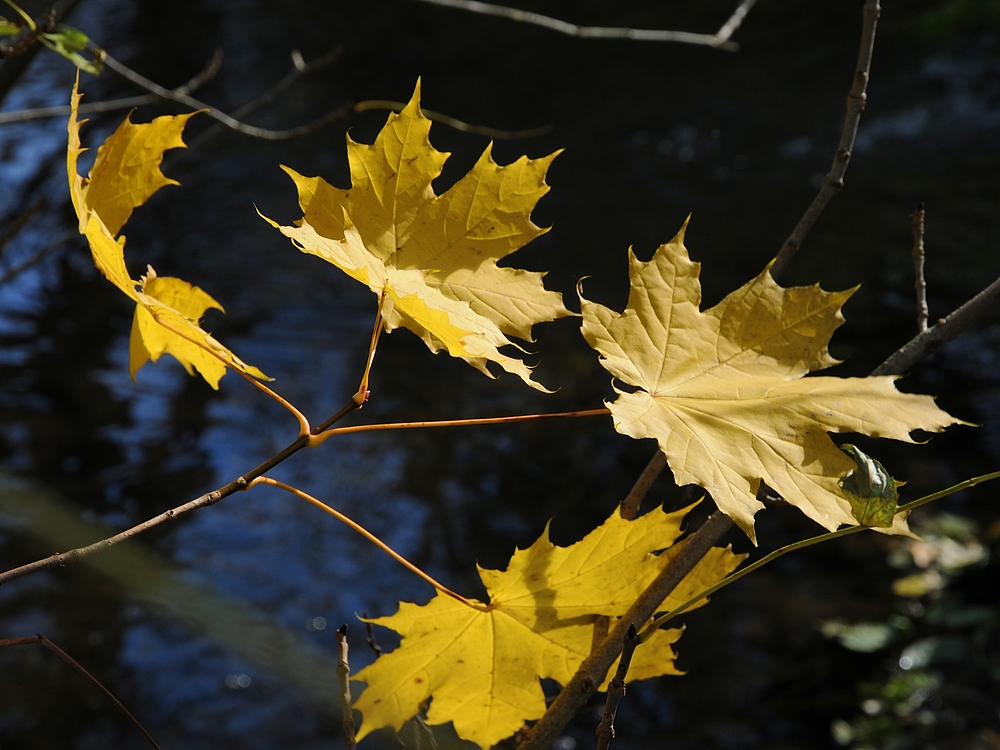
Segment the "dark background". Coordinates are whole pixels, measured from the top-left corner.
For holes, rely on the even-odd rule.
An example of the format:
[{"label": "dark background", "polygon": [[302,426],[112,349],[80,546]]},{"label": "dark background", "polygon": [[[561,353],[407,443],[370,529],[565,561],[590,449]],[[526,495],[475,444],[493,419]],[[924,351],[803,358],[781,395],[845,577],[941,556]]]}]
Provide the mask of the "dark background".
[{"label": "dark background", "polygon": [[[575,308],[574,284],[586,276],[588,297],[621,310],[627,294],[626,248],[645,259],[692,214],[687,245],[702,268],[706,305],[748,280],[772,258],[813,196],[837,145],[860,33],[861,1],[760,0],[736,36],[738,54],[684,45],[579,40],[542,29],[413,2],[81,1],[69,20],[117,58],[163,86],[181,85],[221,47],[224,68],[197,96],[229,112],[256,97],[290,71],[293,48],[310,60],[342,43],[338,63],[305,78],[250,120],[266,128],[299,125],[350,100],[406,100],[421,75],[425,108],[501,130],[553,126],[541,137],[495,143],[499,163],[565,148],[552,167],[535,222],[554,229],[514,256],[519,266],[542,270]],[[634,686],[620,709],[616,747],[643,748],[1000,748],[997,568],[988,559],[1000,533],[994,486],[986,485],[941,502],[913,522],[926,533],[932,561],[905,541],[864,534],[785,557],[686,617],[678,663],[689,675]],[[344,527],[292,497],[258,488],[146,535],[130,550],[13,582],[0,589],[0,638],[45,633],[114,690],[165,748],[320,748],[339,744],[332,630],[349,620],[355,671],[372,659],[354,614],[392,614],[399,599],[427,601],[431,589]],[[290,442],[296,429],[285,412],[232,375],[216,393],[166,358],[131,381],[126,370],[130,304],[94,270],[83,242],[76,237],[0,288],[0,567],[7,569],[133,524],[230,480]],[[915,332],[909,215],[919,199],[927,203],[927,272],[932,320],[944,315],[989,283],[1000,270],[1000,13],[995,0],[886,1],[878,31],[869,96],[845,190],[826,212],[782,281],[841,289],[861,283],[832,346],[841,375],[865,375]],[[276,388],[318,422],[349,398],[360,376],[375,308],[373,295],[332,267],[296,251],[253,210],[286,222],[297,217],[293,189],[279,163],[347,185],[345,134],[369,143],[386,119],[370,111],[293,142],[267,143],[228,133],[168,158],[164,170],[184,186],[164,189],[138,210],[126,228],[131,273],[148,264],[202,286],[228,309],[205,324],[243,358],[276,377]],[[608,418],[345,437],[290,460],[274,473],[337,506],[459,592],[482,595],[474,565],[504,567],[513,548],[533,542],[550,517],[554,541],[570,544],[607,517],[656,449],[615,433]],[[352,422],[471,417],[595,407],[611,394],[609,377],[577,332],[578,320],[567,319],[537,328],[537,376],[558,393],[536,394],[508,375],[492,382],[462,363],[434,356],[407,331],[383,338],[372,379],[372,401]],[[904,501],[1000,467],[1000,329],[994,314],[916,368],[899,386],[938,396],[942,408],[981,427],[957,427],[923,445],[861,443],[904,480]],[[142,741],[105,700],[41,648],[0,652],[0,747],[17,749],[143,747]],[[0,127],[0,227],[43,198],[47,204],[2,251],[0,273],[30,257],[74,224],[66,190],[64,118]],[[737,1],[600,3],[545,0],[519,6],[580,23],[713,32]],[[43,51],[3,101],[3,111],[68,103],[75,69],[62,58]],[[489,139],[437,124],[431,142],[452,154],[437,191],[469,169]],[[757,521],[763,551],[819,530],[794,510],[768,509]],[[88,102],[139,93],[111,71],[81,81]],[[591,747],[598,714],[589,710],[559,740],[559,750]],[[96,147],[124,115],[92,116],[84,141]],[[665,474],[647,500],[678,508],[684,499]],[[897,597],[892,582],[907,575],[923,576],[926,594]],[[406,748],[426,747],[430,739],[411,723],[400,738]],[[199,115],[185,134],[189,144],[212,123]],[[141,107],[137,122],[179,108]],[[390,734],[366,742],[396,746]]]}]

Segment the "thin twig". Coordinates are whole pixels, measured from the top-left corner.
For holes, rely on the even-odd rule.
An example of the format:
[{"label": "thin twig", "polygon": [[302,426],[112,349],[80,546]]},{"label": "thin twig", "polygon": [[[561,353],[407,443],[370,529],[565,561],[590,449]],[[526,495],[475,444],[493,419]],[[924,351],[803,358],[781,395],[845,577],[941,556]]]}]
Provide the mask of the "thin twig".
[{"label": "thin twig", "polygon": [[[264,140],[275,141],[289,140],[310,134],[354,114],[373,109],[399,110],[406,105],[396,102],[377,100],[356,103],[348,102],[309,123],[297,127],[281,130],[272,130],[246,124],[235,117],[183,93],[169,90],[155,83],[113,58],[104,49],[91,45],[96,58],[127,80],[159,97],[180,103],[192,109],[203,111],[210,117],[232,130],[248,136]],[[429,119],[441,121],[457,129],[484,134],[496,138],[517,138],[538,135],[548,132],[549,127],[535,129],[528,131],[502,131],[468,124],[442,114],[426,110],[421,110]]]},{"label": "thin twig", "polygon": [[352,701],[349,680],[350,675],[349,654],[349,647],[347,639],[348,626],[345,622],[336,632],[336,640],[338,657],[337,672],[340,684],[340,698],[342,713],[342,726],[344,733],[347,750],[356,750],[355,727],[352,710]]},{"label": "thin twig", "polygon": [[843,187],[845,174],[850,160],[861,115],[866,103],[866,93],[873,50],[877,23],[880,13],[879,0],[866,0],[863,15],[863,32],[852,86],[847,96],[846,115],[841,136],[831,169],[827,174],[818,193],[780,250],[771,269],[771,273],[775,278],[782,273],[830,201]]},{"label": "thin twig", "polygon": [[[309,437],[300,437],[284,449],[250,471],[225,485],[194,500],[171,509],[120,533],[87,546],[52,555],[43,559],[0,573],[0,585],[39,571],[59,567],[100,552],[197,509],[210,506],[231,495],[246,488],[253,481],[308,445]],[[344,407],[312,430],[313,435],[320,433],[361,406],[353,397]]]},{"label": "thin twig", "polygon": [[539,26],[570,36],[589,39],[617,39],[634,41],[675,42],[708,46],[733,52],[739,50],[739,45],[729,41],[756,0],[744,0],[716,34],[703,34],[679,31],[635,29],[631,28],[582,26],[536,13],[475,0],[420,0],[425,3],[498,17]]},{"label": "thin twig", "polygon": [[605,706],[601,721],[596,730],[597,739],[597,750],[607,750],[611,741],[615,736],[614,722],[618,705],[626,693],[625,680],[635,648],[639,645],[639,639],[634,624],[630,623],[629,627],[624,637],[621,657],[614,677],[608,687]]},{"label": "thin twig", "polygon": [[[430,120],[446,125],[456,130],[477,134],[496,139],[509,140],[531,138],[547,134],[554,129],[551,124],[534,128],[513,131],[501,130],[485,126],[470,124],[439,112],[421,108],[421,113]],[[372,110],[387,110],[399,112],[407,105],[402,102],[387,100],[368,100],[352,104],[352,115]]]},{"label": "thin twig", "polygon": [[[646,642],[657,629],[703,600],[730,584],[768,564],[787,553],[870,529],[871,527],[860,525],[844,528],[795,542],[775,550],[749,566],[731,574],[716,584],[693,597],[673,610],[657,618],[644,628],[639,637],[640,642]],[[1000,472],[994,472],[965,480],[944,490],[930,494],[898,507],[896,513],[908,513],[919,507],[980,484],[1000,478]]]},{"label": "thin twig", "polygon": [[[304,60],[299,50],[292,50],[291,57],[293,65],[291,71],[287,74],[276,84],[257,97],[233,112],[232,117],[241,120],[269,103],[287,90],[301,77],[309,73],[319,70],[332,64],[339,58],[343,51],[342,45],[338,45],[325,54],[309,62]],[[189,149],[197,148],[216,136],[225,126],[217,122],[212,125],[191,142]]]},{"label": "thin twig", "polygon": [[733,527],[733,522],[721,512],[715,511],[702,526],[682,543],[683,547],[617,623],[606,638],[585,660],[542,717],[534,726],[519,746],[517,750],[548,750],[569,722],[603,682],[611,665],[621,652],[626,632],[631,623],[646,623],[664,600],[698,563],[721,536]]},{"label": "thin twig", "polygon": [[347,427],[330,429],[312,438],[311,442],[312,446],[320,445],[333,435],[364,432],[443,427],[470,426],[511,423],[559,418],[572,418],[605,415],[611,413],[608,408],[595,409],[567,412],[504,416],[500,417],[393,423],[383,423],[363,425],[355,425]]},{"label": "thin twig", "polygon": [[918,334],[928,331],[928,323],[929,313],[927,301],[927,289],[924,272],[925,260],[924,235],[925,227],[925,211],[924,202],[921,200],[912,216],[913,245],[912,254],[915,275],[914,284],[916,294],[917,312],[917,322]]},{"label": "thin twig", "polygon": [[642,502],[653,484],[667,464],[666,457],[658,447],[656,452],[634,484],[627,497],[621,502],[619,510],[621,517],[627,520],[633,519],[637,514]]},{"label": "thin twig", "polygon": [[383,650],[377,642],[373,625],[368,619],[369,616],[367,611],[363,612],[363,616],[366,626],[366,641],[376,656],[376,658],[382,655]]},{"label": "thin twig", "polygon": [[24,272],[37,264],[54,251],[74,237],[77,233],[73,230],[68,230],[53,241],[45,245],[27,258],[11,266],[0,274],[0,286],[3,286]]},{"label": "thin twig", "polygon": [[419,577],[441,592],[474,609],[482,611],[491,611],[488,606],[466,598],[442,584],[398,553],[369,531],[349,517],[327,505],[313,496],[295,487],[265,476],[259,476],[249,484],[247,488],[261,484],[266,484],[281,489],[306,501],[323,510],[351,528]]},{"label": "thin twig", "polygon": [[[84,115],[136,108],[161,101],[162,97],[155,94],[147,94],[139,96],[127,97],[101,102],[82,104],[78,107],[78,115]],[[0,113],[0,125],[25,122],[34,120],[69,116],[72,110],[69,105],[35,108],[4,113]],[[173,90],[177,94],[190,94],[215,77],[221,66],[223,55],[222,50],[217,50],[204,68],[184,85]]]},{"label": "thin twig", "polygon": [[161,750],[156,742],[142,725],[115,696],[109,689],[80,664],[44,635],[39,634],[33,637],[27,637],[4,639],[0,639],[0,648],[9,646],[30,645],[39,645],[52,653],[65,664],[75,671],[93,687],[99,691],[115,705],[137,728],[144,736],[154,749]]},{"label": "thin twig", "polygon": [[1000,277],[982,291],[946,317],[912,339],[895,352],[873,371],[872,375],[904,374],[918,362],[948,342],[956,338],[963,330],[983,316],[1000,302]]}]

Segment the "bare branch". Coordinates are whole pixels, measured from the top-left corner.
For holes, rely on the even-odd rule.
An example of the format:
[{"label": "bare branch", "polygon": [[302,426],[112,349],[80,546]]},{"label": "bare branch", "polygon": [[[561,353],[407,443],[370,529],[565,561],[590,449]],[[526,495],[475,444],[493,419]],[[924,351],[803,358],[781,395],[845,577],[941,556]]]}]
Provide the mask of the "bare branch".
[{"label": "bare branch", "polygon": [[11,266],[0,274],[0,286],[5,285],[25,271],[37,264],[50,254],[75,236],[76,232],[72,230],[68,230],[53,241],[45,245],[36,251],[30,256],[18,263]]},{"label": "bare branch", "polygon": [[959,335],[967,327],[982,317],[1000,302],[1000,277],[981,292],[927,330],[917,335],[894,353],[873,371],[872,375],[902,374],[912,368],[916,363]]},{"label": "bare branch", "polygon": [[656,452],[633,486],[627,497],[622,501],[619,511],[622,518],[630,520],[635,517],[644,498],[653,484],[667,464],[665,455],[658,447]]},{"label": "bare branch", "polygon": [[[153,528],[160,526],[197,509],[210,506],[231,495],[248,487],[250,483],[308,445],[310,436],[301,436],[288,446],[251,471],[221,487],[194,500],[169,510],[113,536],[89,545],[58,554],[0,573],[0,585],[39,571],[64,566],[69,563],[103,551]],[[353,399],[338,412],[312,430],[312,435],[318,434],[362,405]]]},{"label": "bare branch", "polygon": [[[343,51],[343,47],[338,45],[325,54],[307,63],[303,58],[299,50],[292,50],[291,57],[293,66],[291,71],[287,74],[276,84],[254,99],[233,112],[233,118],[241,119],[265,106],[287,90],[301,77],[307,74],[324,68],[332,64],[339,58]],[[194,149],[200,146],[217,135],[225,126],[220,123],[216,123],[204,131],[190,144],[189,148]]]},{"label": "bare branch", "polygon": [[928,329],[928,323],[929,313],[927,301],[927,290],[924,272],[925,261],[924,232],[925,207],[922,200],[912,216],[912,227],[914,242],[912,252],[915,273],[914,282],[917,306],[917,323],[918,333],[925,333]]},{"label": "bare branch", "polygon": [[115,696],[112,692],[80,664],[44,635],[39,634],[33,637],[26,637],[6,639],[0,639],[0,647],[27,645],[39,645],[52,653],[65,664],[75,671],[96,689],[106,696],[138,729],[156,750],[161,750],[159,746],[142,725]]},{"label": "bare branch", "polygon": [[352,710],[352,700],[349,682],[350,668],[348,657],[349,649],[347,638],[348,627],[346,623],[336,630],[336,638],[338,658],[337,672],[340,684],[340,698],[342,714],[342,726],[344,731],[347,750],[356,750],[355,727]]},{"label": "bare branch", "polygon": [[680,31],[635,29],[631,28],[582,26],[536,13],[475,0],[419,0],[425,3],[487,15],[539,26],[570,36],[589,39],[615,39],[635,41],[674,42],[708,46],[733,52],[739,50],[739,45],[728,40],[739,27],[756,0],[744,0],[716,34],[704,34]]},{"label": "bare branch", "polygon": [[845,174],[850,160],[861,115],[866,103],[866,91],[868,83],[877,22],[880,14],[879,0],[866,0],[863,16],[863,29],[858,57],[852,86],[847,96],[847,111],[841,136],[831,169],[826,176],[818,193],[780,250],[771,269],[772,276],[776,278],[783,272],[830,201],[843,187]]},{"label": "bare branch", "polygon": [[[128,109],[155,103],[163,99],[153,93],[139,96],[127,97],[108,101],[82,104],[78,109],[78,114],[83,115]],[[0,125],[10,124],[57,117],[66,117],[71,114],[71,107],[67,105],[37,108],[4,113],[0,113]],[[173,90],[174,93],[184,95],[192,93],[214,77],[220,69],[223,57],[222,51],[218,49],[203,69],[194,77],[182,86]]]},{"label": "bare branch", "polygon": [[603,717],[596,731],[598,740],[597,745],[597,750],[607,750],[611,741],[615,736],[614,722],[618,705],[626,693],[625,680],[635,648],[640,643],[634,624],[630,624],[624,638],[620,661],[614,677],[609,684]]},{"label": "bare branch", "polygon": [[[405,105],[398,102],[376,100],[356,103],[348,102],[307,124],[284,130],[274,130],[252,126],[181,91],[167,89],[146,78],[112,57],[104,50],[92,44],[91,48],[98,60],[123,77],[159,98],[174,101],[192,109],[203,111],[222,125],[241,134],[264,140],[275,141],[289,140],[310,134],[354,114],[374,109],[399,110]],[[526,131],[501,131],[469,124],[439,113],[422,110],[429,119],[440,121],[457,129],[482,134],[496,138],[513,138],[530,137],[548,132],[550,127],[537,128]],[[276,95],[269,92],[263,96],[268,101]],[[297,63],[297,73],[302,70]],[[279,82],[277,88],[282,86],[284,82]]]},{"label": "bare branch", "polygon": [[567,724],[603,682],[612,664],[621,652],[626,632],[633,623],[644,624],[657,610],[665,599],[698,563],[719,538],[733,526],[733,521],[717,510],[702,526],[682,543],[683,547],[617,623],[601,644],[593,650],[539,721],[534,726],[517,750],[548,750]]},{"label": "bare branch", "polygon": [[372,623],[368,620],[369,616],[367,611],[362,614],[366,625],[366,641],[376,656],[376,658],[382,656],[383,650],[377,642],[374,630]]}]

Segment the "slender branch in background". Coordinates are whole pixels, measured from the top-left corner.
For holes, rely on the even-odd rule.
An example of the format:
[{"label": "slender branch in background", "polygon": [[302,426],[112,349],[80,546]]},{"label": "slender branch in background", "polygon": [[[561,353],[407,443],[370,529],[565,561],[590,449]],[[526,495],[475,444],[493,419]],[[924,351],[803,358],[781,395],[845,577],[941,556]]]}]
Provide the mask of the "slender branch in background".
[{"label": "slender branch in background", "polygon": [[[81,104],[77,111],[81,115],[100,113],[134,108],[162,101],[162,98],[154,93],[99,102]],[[34,120],[69,116],[72,108],[68,105],[36,108],[4,113],[0,113],[0,125],[25,122]],[[182,86],[172,90],[175,94],[186,95],[195,91],[216,76],[221,66],[223,55],[222,50],[216,50],[213,56],[199,73]]]},{"label": "slender branch in background", "polygon": [[53,241],[41,247],[27,258],[11,266],[2,272],[0,272],[0,287],[11,281],[25,271],[29,269],[37,264],[54,251],[73,238],[77,233],[73,230],[68,230]]},{"label": "slender branch in background", "polygon": [[44,635],[39,634],[31,637],[0,639],[0,648],[4,647],[24,645],[39,645],[52,653],[65,664],[75,671],[93,687],[99,691],[117,707],[145,737],[153,748],[160,750],[159,746],[142,725],[115,696],[112,692],[99,681],[92,674]]},{"label": "slender branch in background", "polygon": [[261,484],[266,484],[281,489],[306,501],[323,510],[351,528],[419,577],[439,591],[474,609],[482,611],[490,611],[490,607],[466,598],[442,584],[402,556],[365,528],[342,513],[327,505],[313,496],[295,487],[265,476],[260,476],[251,482],[246,489]]},{"label": "slender branch in background", "polygon": [[[298,49],[291,52],[292,70],[288,73],[276,84],[257,97],[233,112],[231,116],[241,120],[271,102],[291,87],[300,77],[332,65],[343,53],[342,45],[337,45],[325,54],[309,62],[305,61]],[[195,149],[213,138],[221,132],[225,126],[220,123],[214,123],[189,144],[189,149]]]},{"label": "slender branch in background", "polygon": [[620,661],[615,674],[608,687],[605,706],[602,718],[596,731],[597,739],[597,750],[607,750],[611,741],[615,736],[614,722],[618,705],[626,693],[625,681],[634,651],[639,643],[639,639],[634,624],[630,624],[624,638]]},{"label": "slender branch in background", "polygon": [[610,414],[610,410],[606,408],[556,413],[546,413],[486,418],[479,418],[393,423],[384,423],[352,426],[327,430],[312,439],[311,446],[320,445],[333,435],[364,432],[442,427],[469,426],[510,423],[560,418],[569,418],[595,416]]},{"label": "slender branch in background", "polygon": [[924,272],[925,260],[924,235],[925,227],[925,204],[921,200],[912,216],[913,245],[912,254],[915,275],[914,280],[917,308],[917,322],[918,334],[925,333],[928,329],[928,323],[929,313],[927,301],[927,289]]},{"label": "slender branch in background", "polygon": [[10,222],[0,233],[0,253],[28,222],[32,217],[46,207],[46,202],[44,198],[40,198],[33,203],[30,207]]},{"label": "slender branch in background", "polygon": [[667,465],[666,457],[658,447],[656,452],[649,462],[625,499],[621,502],[619,510],[621,517],[627,520],[635,519],[642,502],[653,484]]},{"label": "slender branch in background", "polygon": [[376,658],[382,655],[383,650],[377,642],[372,622],[368,621],[369,615],[367,611],[365,611],[362,616],[365,621],[366,629],[366,641],[376,656]]},{"label": "slender branch in background", "polygon": [[582,26],[536,13],[475,0],[420,0],[425,3],[492,16],[543,27],[562,34],[587,39],[615,39],[635,41],[674,42],[708,46],[733,52],[739,50],[739,45],[729,40],[754,4],[756,0],[744,0],[716,34],[703,34],[679,31],[635,29],[631,28]]},{"label": "slender branch in background", "polygon": [[[87,546],[52,555],[46,558],[0,573],[0,585],[43,570],[64,566],[69,563],[106,550],[144,532],[172,521],[179,517],[197,509],[210,506],[239,491],[246,489],[253,480],[269,471],[295,453],[307,446],[310,437],[306,436],[297,439],[285,448],[252,470],[223,486],[196,499],[171,509],[115,535]],[[323,431],[361,406],[352,398],[345,406],[321,424],[312,430],[313,435]]]},{"label": "slender branch in background", "polygon": [[[718,583],[695,596],[673,610],[653,620],[639,635],[640,642],[645,642],[657,629],[699,602],[746,575],[759,569],[785,554],[817,544],[872,529],[867,526],[851,526],[796,542],[777,549],[749,566],[731,574]],[[989,481],[1000,479],[1000,472],[993,472],[965,480],[944,490],[928,495],[898,507],[897,513],[908,513],[917,508],[961,491]]]},{"label": "slender branch in background", "polygon": [[873,371],[871,375],[903,374],[913,367],[916,363],[959,335],[964,329],[981,318],[1000,302],[1000,277],[981,292],[934,325],[916,336],[895,352]]},{"label": "slender branch in background", "polygon": [[[201,110],[227,128],[248,136],[271,141],[289,140],[310,134],[354,114],[373,109],[398,110],[405,106],[397,102],[384,101],[348,102],[307,124],[284,130],[273,130],[250,125],[185,93],[167,89],[146,78],[112,57],[101,48],[91,44],[87,47],[93,52],[97,60],[134,84],[161,98],[173,101],[195,110]],[[429,110],[421,110],[429,119],[441,121],[457,129],[484,134],[496,138],[513,138],[528,137],[548,132],[548,127],[524,131],[501,131],[465,123]]]},{"label": "slender branch in background", "polygon": [[594,649],[519,746],[517,750],[548,750],[569,722],[603,682],[612,664],[621,652],[626,632],[632,623],[645,624],[661,605],[663,601],[698,563],[721,536],[733,527],[733,521],[717,510],[705,522],[701,527],[682,542],[683,547],[623,616],[600,645]]},{"label": "slender branch in background", "polygon": [[337,672],[340,684],[340,699],[342,714],[342,722],[347,750],[356,750],[355,727],[352,710],[352,701],[349,683],[350,669],[348,656],[349,652],[349,647],[347,639],[348,626],[345,622],[336,632],[336,641],[338,657]]},{"label": "slender branch in background", "polygon": [[[466,123],[460,120],[438,112],[421,108],[422,114],[430,120],[446,125],[456,130],[487,136],[491,138],[509,140],[531,138],[547,134],[553,130],[552,124],[534,128],[512,131],[501,130],[489,127]],[[352,115],[372,110],[387,110],[398,112],[405,107],[405,103],[388,100],[369,100],[356,103],[352,105]]]},{"label": "slender branch in background", "polygon": [[775,279],[783,272],[830,201],[843,187],[845,174],[850,160],[861,115],[866,103],[866,91],[868,83],[877,22],[880,14],[879,0],[866,0],[863,16],[863,29],[858,57],[852,86],[847,96],[847,111],[841,136],[831,169],[827,174],[818,193],[780,250],[770,270]]}]

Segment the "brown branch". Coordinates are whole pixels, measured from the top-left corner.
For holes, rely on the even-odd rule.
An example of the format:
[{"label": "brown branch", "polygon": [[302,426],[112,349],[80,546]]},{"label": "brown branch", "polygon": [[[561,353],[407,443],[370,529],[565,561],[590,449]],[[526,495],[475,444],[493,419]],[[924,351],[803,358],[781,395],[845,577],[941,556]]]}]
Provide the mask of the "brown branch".
[{"label": "brown branch", "polygon": [[699,562],[718,539],[733,526],[733,521],[717,510],[703,525],[682,543],[683,547],[617,623],[601,644],[593,650],[539,721],[534,726],[517,750],[547,750],[578,711],[603,682],[611,665],[621,652],[626,632],[633,622],[643,624],[658,610],[664,600]]},{"label": "brown branch", "polygon": [[153,528],[160,526],[192,511],[210,506],[231,495],[248,487],[250,483],[308,445],[310,439],[361,406],[357,400],[352,399],[339,411],[321,424],[313,428],[310,435],[301,436],[285,448],[252,470],[223,486],[196,499],[171,509],[120,533],[87,546],[52,555],[46,558],[0,573],[0,585],[39,571],[59,567],[108,549]]},{"label": "brown branch", "polygon": [[347,638],[348,627],[346,623],[336,630],[336,639],[338,658],[337,672],[340,684],[340,698],[342,713],[342,722],[347,750],[356,750],[355,727],[352,710],[352,700],[349,682],[350,668],[348,657],[349,649]]},{"label": "brown branch", "polygon": [[80,664],[45,636],[40,634],[33,637],[27,637],[4,639],[0,639],[0,648],[9,646],[30,645],[39,645],[52,653],[65,664],[75,671],[93,687],[105,695],[138,729],[156,750],[161,750],[156,742],[142,725],[115,696],[112,692]]},{"label": "brown branch", "polygon": [[624,638],[621,657],[614,677],[609,684],[603,716],[596,731],[597,739],[597,750],[607,750],[611,741],[615,736],[614,722],[618,705],[626,693],[625,680],[635,648],[640,643],[634,624],[630,624]]},{"label": "brown branch", "polygon": [[[241,134],[264,140],[275,141],[289,140],[310,134],[351,115],[374,109],[387,110],[400,110],[404,105],[398,102],[377,100],[356,103],[348,102],[309,123],[285,130],[273,130],[250,125],[183,92],[168,90],[143,76],[112,57],[103,49],[94,45],[88,45],[100,62],[134,84],[158,97],[176,102],[192,109],[202,111],[222,125]],[[427,110],[422,110],[423,114],[432,120],[440,121],[457,129],[481,134],[496,138],[514,138],[531,137],[549,132],[550,126],[523,131],[502,131],[481,126],[471,125],[445,115]],[[268,101],[278,94],[267,92],[263,98]],[[279,82],[276,88],[282,87],[284,82]]]},{"label": "brown branch", "polygon": [[739,45],[730,41],[730,37],[739,27],[756,0],[744,0],[715,34],[704,34],[680,31],[635,29],[631,28],[582,26],[536,13],[475,0],[420,0],[425,3],[492,16],[543,27],[562,34],[587,39],[614,39],[634,41],[675,42],[708,46],[733,52],[738,51]]},{"label": "brown branch", "polygon": [[912,215],[912,227],[914,242],[912,252],[915,276],[914,280],[917,308],[917,322],[918,334],[926,332],[928,328],[929,311],[927,301],[927,289],[924,272],[925,260],[924,235],[925,227],[925,208],[922,200]]},{"label": "brown branch", "polygon": [[376,656],[376,658],[382,656],[383,650],[377,642],[374,630],[373,624],[368,620],[369,616],[367,611],[363,613],[363,619],[365,620],[366,630],[366,641]]},{"label": "brown branch", "polygon": [[[339,58],[343,51],[343,47],[338,45],[325,54],[307,63],[298,50],[292,50],[291,57],[293,65],[292,70],[273,86],[257,97],[233,112],[233,118],[241,119],[267,105],[293,85],[300,77],[331,65]],[[225,126],[220,123],[215,123],[198,136],[190,145],[190,149],[197,148],[217,135]]]},{"label": "brown branch", "polygon": [[831,169],[827,174],[818,193],[780,250],[771,269],[772,276],[776,278],[783,272],[830,201],[843,187],[845,174],[850,160],[861,115],[866,103],[866,91],[868,83],[877,22],[880,14],[879,0],[866,0],[863,15],[863,29],[858,57],[852,86],[847,96],[846,115],[841,136]]},{"label": "brown branch", "polygon": [[[161,101],[162,97],[155,94],[147,94],[139,96],[127,97],[101,102],[81,104],[78,109],[78,114],[83,115],[115,111],[123,109],[131,109]],[[0,113],[0,125],[25,122],[33,120],[67,116],[71,114],[71,107],[67,105],[35,108],[4,113]],[[177,94],[190,94],[215,77],[221,66],[223,55],[222,50],[216,50],[213,56],[202,70],[184,85],[172,90]]]},{"label": "brown branch", "polygon": [[959,335],[963,330],[983,316],[1000,302],[1000,277],[985,289],[947,316],[925,331],[917,335],[894,353],[873,371],[871,375],[903,374],[913,367],[916,363]]},{"label": "brown branch", "polygon": [[658,447],[656,452],[634,484],[628,495],[622,502],[619,509],[620,516],[627,520],[634,519],[643,500],[653,484],[667,464],[665,455]]}]

